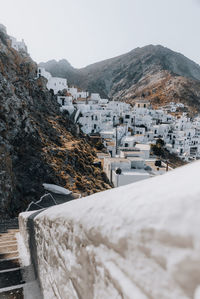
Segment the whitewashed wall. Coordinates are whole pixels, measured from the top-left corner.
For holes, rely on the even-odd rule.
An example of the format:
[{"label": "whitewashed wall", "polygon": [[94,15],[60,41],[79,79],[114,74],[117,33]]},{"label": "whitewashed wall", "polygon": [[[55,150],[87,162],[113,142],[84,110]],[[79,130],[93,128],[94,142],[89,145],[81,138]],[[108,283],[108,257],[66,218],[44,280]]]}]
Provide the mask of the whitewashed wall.
[{"label": "whitewashed wall", "polygon": [[[35,240],[37,250],[38,268],[43,294],[46,299],[60,298],[64,299],[71,298],[99,299],[106,298],[155,299],[177,299],[200,298],[200,186],[199,181],[200,161],[170,172],[164,175],[100,193],[55,207],[50,208],[36,216],[34,220]],[[20,232],[27,240],[28,233],[26,229],[27,213],[21,213],[20,218]]]}]

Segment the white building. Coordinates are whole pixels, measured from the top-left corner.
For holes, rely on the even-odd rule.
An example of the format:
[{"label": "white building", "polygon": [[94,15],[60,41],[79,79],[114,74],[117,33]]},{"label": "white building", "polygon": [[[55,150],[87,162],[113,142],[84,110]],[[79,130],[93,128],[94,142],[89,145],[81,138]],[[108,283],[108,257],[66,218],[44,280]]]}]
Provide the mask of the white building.
[{"label": "white building", "polygon": [[23,50],[23,51],[27,52],[27,47],[23,39],[21,40],[23,41],[16,41],[18,40],[14,37],[10,36],[11,43],[11,47],[15,49],[17,51]]},{"label": "white building", "polygon": [[62,107],[61,106],[61,111],[67,110],[70,113],[68,114],[72,114],[73,113],[75,109],[73,104],[72,101],[73,100],[72,96],[57,96],[57,100],[58,102]]},{"label": "white building", "polygon": [[47,80],[47,89],[52,90],[53,90],[56,95],[59,91],[61,91],[65,89],[68,89],[67,81],[68,80],[64,78],[54,77],[42,67],[38,67],[38,72],[37,76],[40,77],[42,76],[46,78]]}]

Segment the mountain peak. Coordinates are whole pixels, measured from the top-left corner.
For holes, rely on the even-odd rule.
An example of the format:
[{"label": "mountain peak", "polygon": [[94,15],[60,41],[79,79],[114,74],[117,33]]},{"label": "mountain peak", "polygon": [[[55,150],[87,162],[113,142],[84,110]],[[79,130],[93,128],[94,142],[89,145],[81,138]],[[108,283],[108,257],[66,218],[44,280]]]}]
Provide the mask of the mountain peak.
[{"label": "mountain peak", "polygon": [[[114,99],[126,100],[132,102],[143,94],[148,94],[150,100],[159,102],[177,100],[188,102],[200,109],[200,66],[180,53],[171,50],[161,45],[153,45],[151,44],[146,46],[137,48],[125,54],[116,57],[92,64],[82,69],[73,69],[65,60],[61,60],[55,64],[44,64],[45,68],[55,76],[60,76],[68,79],[69,82],[91,92],[97,92],[103,97],[108,97]],[[154,91],[159,89],[159,94]]]}]

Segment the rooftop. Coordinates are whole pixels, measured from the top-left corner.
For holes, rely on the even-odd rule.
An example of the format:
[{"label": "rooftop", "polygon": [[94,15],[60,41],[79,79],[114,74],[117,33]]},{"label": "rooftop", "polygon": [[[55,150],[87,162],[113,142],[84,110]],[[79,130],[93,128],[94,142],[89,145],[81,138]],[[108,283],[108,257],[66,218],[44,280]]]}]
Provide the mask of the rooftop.
[{"label": "rooftop", "polygon": [[146,150],[150,150],[150,145],[148,144],[136,144],[136,148],[142,150],[140,151]]},{"label": "rooftop", "polygon": [[129,169],[131,170],[127,170],[123,171],[123,169],[121,175],[125,175],[140,176],[150,176],[152,175],[148,172],[142,169]]}]

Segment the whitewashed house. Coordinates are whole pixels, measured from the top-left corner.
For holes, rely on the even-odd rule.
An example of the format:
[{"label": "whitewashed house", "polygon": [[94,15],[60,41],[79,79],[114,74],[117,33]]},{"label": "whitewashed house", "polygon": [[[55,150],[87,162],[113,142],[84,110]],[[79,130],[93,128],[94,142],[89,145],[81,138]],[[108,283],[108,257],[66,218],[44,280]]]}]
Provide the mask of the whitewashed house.
[{"label": "whitewashed house", "polygon": [[60,110],[63,111],[68,111],[70,115],[74,112],[75,109],[73,104],[73,100],[72,96],[57,96],[57,101],[61,106]]},{"label": "whitewashed house", "polygon": [[46,78],[47,80],[47,89],[52,90],[53,90],[56,95],[58,92],[68,88],[67,81],[68,80],[64,78],[54,77],[42,67],[38,67],[37,77],[41,77],[42,76]]},{"label": "whitewashed house", "polygon": [[27,52],[27,47],[24,41],[24,39],[20,40],[22,41],[16,41],[18,40],[14,37],[11,36],[9,37],[11,41],[11,47],[15,49],[17,51],[23,50],[23,51]]}]

